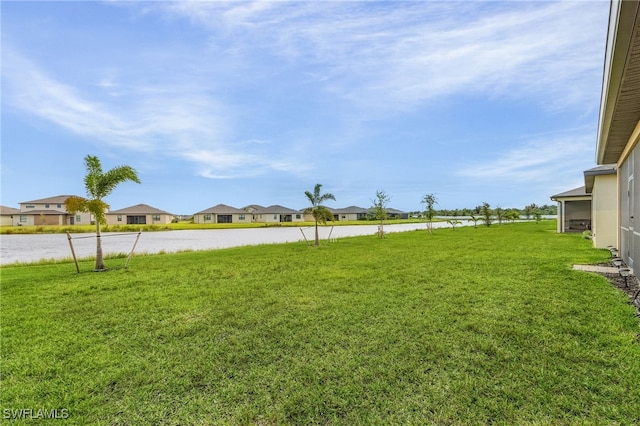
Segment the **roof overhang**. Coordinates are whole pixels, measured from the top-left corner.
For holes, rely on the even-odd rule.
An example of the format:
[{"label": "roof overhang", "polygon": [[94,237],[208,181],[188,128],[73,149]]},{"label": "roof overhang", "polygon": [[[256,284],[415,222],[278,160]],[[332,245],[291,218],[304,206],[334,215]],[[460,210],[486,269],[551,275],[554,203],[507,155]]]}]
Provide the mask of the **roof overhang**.
[{"label": "roof overhang", "polygon": [[612,0],[611,4],[603,78],[596,157],[597,164],[619,163],[627,145],[640,119],[640,54],[640,2],[633,0]]},{"label": "roof overhang", "polygon": [[617,174],[617,167],[614,163],[610,165],[605,165],[597,167],[584,171],[585,191],[590,194],[592,192],[595,181],[596,176],[609,175],[613,175]]},{"label": "roof overhang", "polygon": [[577,188],[558,194],[553,195],[549,198],[554,201],[590,201],[593,195],[586,193],[585,186]]}]

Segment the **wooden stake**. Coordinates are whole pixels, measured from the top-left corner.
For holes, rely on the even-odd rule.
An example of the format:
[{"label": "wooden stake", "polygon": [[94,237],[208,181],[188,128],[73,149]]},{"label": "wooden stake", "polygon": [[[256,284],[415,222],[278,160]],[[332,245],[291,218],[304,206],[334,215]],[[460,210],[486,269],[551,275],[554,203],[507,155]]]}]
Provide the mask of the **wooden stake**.
[{"label": "wooden stake", "polygon": [[141,234],[142,230],[141,228],[140,231],[138,233],[132,248],[130,253],[125,264],[125,269],[127,269],[127,268],[136,246]]},{"label": "wooden stake", "polygon": [[308,240],[307,239],[305,234],[304,233],[302,228],[299,228],[302,234],[304,239],[308,246],[309,245],[310,245]]},{"label": "wooden stake", "polygon": [[73,258],[74,260],[77,272],[78,273],[80,273],[80,271],[78,263],[73,246],[72,241],[72,239],[69,232],[68,231],[66,232],[68,239],[68,240]]}]

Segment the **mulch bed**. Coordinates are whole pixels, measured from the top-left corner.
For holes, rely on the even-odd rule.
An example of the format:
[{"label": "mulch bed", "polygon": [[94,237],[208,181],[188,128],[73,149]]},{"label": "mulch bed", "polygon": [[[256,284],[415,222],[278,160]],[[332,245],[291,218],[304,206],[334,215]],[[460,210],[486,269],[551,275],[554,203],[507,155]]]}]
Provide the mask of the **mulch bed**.
[{"label": "mulch bed", "polygon": [[[640,316],[640,282],[635,275],[627,277],[627,281],[626,286],[624,278],[620,274],[614,273],[599,273],[603,276],[606,277],[613,286],[627,295],[631,304],[635,306],[637,311],[637,316]],[[614,266],[610,263],[599,264],[599,266]]]}]

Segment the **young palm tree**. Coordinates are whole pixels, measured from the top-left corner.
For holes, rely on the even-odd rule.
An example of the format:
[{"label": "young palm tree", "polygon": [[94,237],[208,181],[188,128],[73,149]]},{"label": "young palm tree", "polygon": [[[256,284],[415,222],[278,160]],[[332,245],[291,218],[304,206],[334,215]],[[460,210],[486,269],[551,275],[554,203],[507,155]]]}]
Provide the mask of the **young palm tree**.
[{"label": "young palm tree", "polygon": [[331,213],[322,203],[327,200],[335,200],[334,194],[328,193],[322,194],[320,193],[322,185],[317,183],[314,188],[314,192],[305,191],[305,195],[311,204],[311,206],[305,209],[304,214],[310,214],[314,217],[315,223],[315,246],[319,246],[318,222],[324,223],[328,220],[332,220],[333,217]]},{"label": "young palm tree", "polygon": [[118,166],[106,172],[103,172],[100,161],[97,157],[89,155],[85,156],[85,164],[87,171],[84,181],[87,194],[87,198],[73,196],[64,201],[67,211],[73,214],[79,211],[91,213],[95,217],[97,242],[96,251],[96,258],[95,271],[103,271],[106,269],[103,262],[103,257],[101,243],[100,225],[106,222],[105,211],[110,207],[102,200],[119,184],[126,181],[140,182],[135,170],[129,166]]}]

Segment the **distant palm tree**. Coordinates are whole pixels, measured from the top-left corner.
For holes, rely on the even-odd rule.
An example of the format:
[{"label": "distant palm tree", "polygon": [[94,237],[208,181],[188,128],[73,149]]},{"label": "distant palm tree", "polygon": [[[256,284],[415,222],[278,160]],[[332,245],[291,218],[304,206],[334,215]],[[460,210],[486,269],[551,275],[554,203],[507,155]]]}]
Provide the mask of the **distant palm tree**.
[{"label": "distant palm tree", "polygon": [[478,229],[477,228],[477,222],[481,219],[472,214],[472,215],[469,216],[469,220],[468,218],[467,221],[473,221],[474,223],[474,228]]},{"label": "distant palm tree", "polygon": [[119,184],[126,181],[140,182],[135,170],[129,166],[118,166],[106,172],[103,172],[100,161],[96,156],[87,155],[84,160],[87,171],[84,181],[87,194],[87,198],[75,196],[70,197],[65,200],[65,204],[67,211],[73,214],[78,211],[91,213],[95,217],[97,241],[96,250],[96,258],[95,271],[103,271],[106,269],[103,262],[103,258],[101,242],[100,224],[106,223],[105,212],[110,206],[102,200]]},{"label": "distant palm tree", "polygon": [[324,223],[328,220],[333,220],[333,215],[326,207],[321,204],[327,200],[335,200],[334,194],[328,193],[322,194],[320,193],[322,185],[320,184],[316,184],[313,193],[305,190],[305,194],[311,205],[311,206],[305,209],[304,214],[310,214],[314,217],[315,223],[315,246],[319,246],[318,222]]}]

